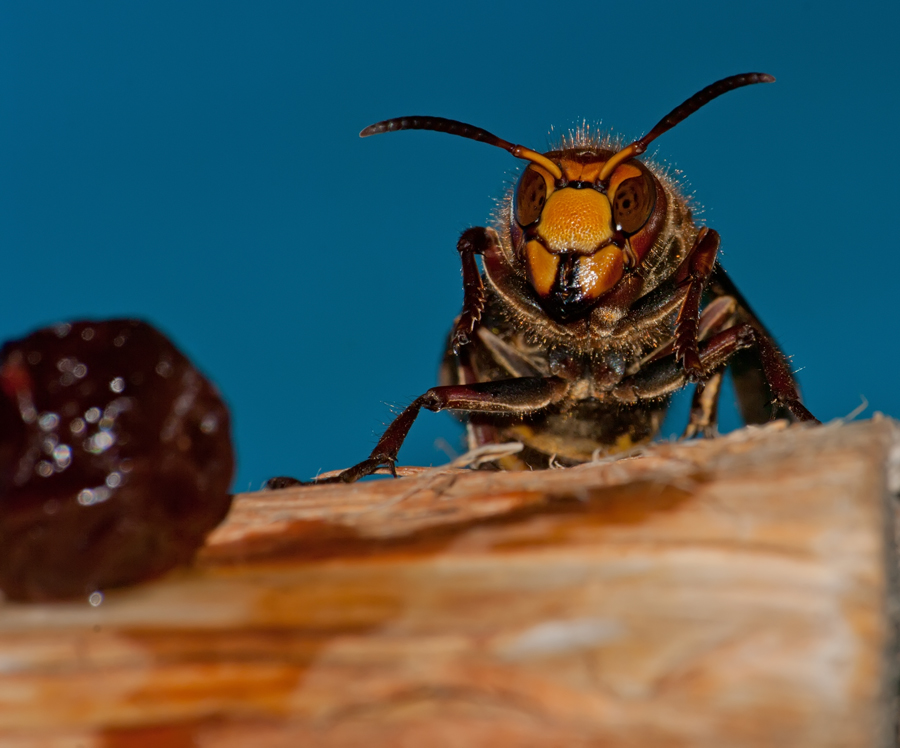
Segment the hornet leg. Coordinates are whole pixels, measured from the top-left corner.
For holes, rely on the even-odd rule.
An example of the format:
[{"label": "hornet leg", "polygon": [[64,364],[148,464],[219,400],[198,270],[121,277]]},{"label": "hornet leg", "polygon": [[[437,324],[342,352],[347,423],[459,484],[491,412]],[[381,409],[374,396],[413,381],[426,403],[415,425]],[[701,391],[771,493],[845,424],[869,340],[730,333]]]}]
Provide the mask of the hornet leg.
[{"label": "hornet leg", "polygon": [[[379,467],[386,466],[396,475],[395,466],[398,453],[411,427],[422,408],[435,412],[447,409],[475,413],[485,413],[515,415],[526,415],[540,410],[562,399],[568,390],[569,384],[558,376],[545,377],[526,377],[462,385],[449,385],[432,388],[412,402],[389,426],[367,459],[345,470],[336,477],[319,482],[354,482],[375,472]],[[281,488],[302,483],[292,478],[276,477],[267,482],[267,489]]]}]

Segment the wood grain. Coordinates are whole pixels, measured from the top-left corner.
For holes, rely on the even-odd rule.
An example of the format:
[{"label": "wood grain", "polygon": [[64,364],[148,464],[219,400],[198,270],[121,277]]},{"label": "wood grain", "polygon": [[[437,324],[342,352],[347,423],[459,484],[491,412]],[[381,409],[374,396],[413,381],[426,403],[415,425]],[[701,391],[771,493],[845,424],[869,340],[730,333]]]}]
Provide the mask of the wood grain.
[{"label": "wood grain", "polygon": [[808,428],[775,424],[715,440],[656,445],[638,457],[568,469],[529,473],[427,471],[414,478],[239,495],[226,522],[212,534],[193,567],[142,587],[107,593],[101,604],[0,605],[0,746],[217,746],[698,746],[884,746],[893,744],[896,677],[893,616],[897,598],[893,524],[900,442],[894,422],[882,420]]}]

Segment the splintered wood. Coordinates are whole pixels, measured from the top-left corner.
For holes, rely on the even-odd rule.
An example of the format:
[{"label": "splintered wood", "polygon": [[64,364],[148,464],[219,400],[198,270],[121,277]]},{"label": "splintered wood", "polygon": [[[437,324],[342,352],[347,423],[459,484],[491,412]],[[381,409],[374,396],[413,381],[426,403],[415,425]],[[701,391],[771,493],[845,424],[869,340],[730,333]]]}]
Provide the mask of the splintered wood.
[{"label": "splintered wood", "polygon": [[659,746],[892,746],[895,704],[893,491],[897,490],[900,442],[893,421],[805,428],[776,424],[709,441],[655,445],[639,457],[530,474],[435,469],[411,478],[240,495],[226,523],[212,534],[193,568],[137,588],[108,592],[100,604],[0,605],[0,745],[99,748],[150,746],[280,747]]}]

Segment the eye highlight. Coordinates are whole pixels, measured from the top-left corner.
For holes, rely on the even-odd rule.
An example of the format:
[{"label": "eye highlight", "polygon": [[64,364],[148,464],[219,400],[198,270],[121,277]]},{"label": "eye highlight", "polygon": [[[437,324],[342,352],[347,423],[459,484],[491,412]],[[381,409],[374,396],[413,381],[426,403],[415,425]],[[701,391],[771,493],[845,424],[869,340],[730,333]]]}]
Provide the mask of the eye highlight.
[{"label": "eye highlight", "polygon": [[653,210],[656,197],[656,190],[651,178],[648,174],[643,173],[639,176],[632,177],[621,182],[616,189],[613,204],[613,213],[616,224],[620,226],[623,232],[629,235],[638,232],[647,222]]},{"label": "eye highlight", "polygon": [[523,227],[530,225],[539,219],[547,198],[547,186],[544,177],[532,167],[528,167],[523,174],[516,189],[515,202],[515,213],[517,222]]}]

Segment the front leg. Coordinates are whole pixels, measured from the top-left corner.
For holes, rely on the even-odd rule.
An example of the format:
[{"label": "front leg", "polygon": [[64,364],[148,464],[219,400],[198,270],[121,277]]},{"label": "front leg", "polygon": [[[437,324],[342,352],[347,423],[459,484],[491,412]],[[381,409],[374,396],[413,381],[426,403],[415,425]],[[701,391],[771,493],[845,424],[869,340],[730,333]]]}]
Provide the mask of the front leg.
[{"label": "front leg", "polygon": [[[789,366],[789,359],[778,347],[772,336],[722,267],[717,264],[710,278],[708,291],[715,296],[733,298],[736,304],[735,324],[748,324],[754,328],[758,337],[767,341],[766,347],[750,347],[737,352],[728,362],[740,412],[746,424],[758,424],[787,415],[786,410],[797,417],[789,406],[781,407],[778,395],[769,383],[769,378],[764,370],[775,371],[775,378],[784,382],[780,386],[782,391],[792,390],[797,391],[797,384]],[[801,414],[801,420],[811,420],[807,412]]]},{"label": "front leg", "polygon": [[[760,356],[763,375],[777,405],[787,409],[796,420],[818,423],[817,419],[803,406],[794,380],[786,361],[770,337],[763,331],[749,323],[742,323],[721,331],[699,346],[699,360],[702,371],[714,372],[724,367],[735,354],[742,350],[754,348]],[[690,378],[687,372],[674,356],[651,363],[632,376],[622,381],[613,392],[617,399],[627,403],[667,396],[682,388]]]},{"label": "front leg", "polygon": [[[447,409],[471,413],[510,415],[528,415],[563,399],[570,385],[558,376],[546,377],[522,377],[496,381],[434,387],[411,403],[389,426],[367,459],[341,472],[338,476],[318,482],[354,482],[375,472],[379,467],[386,466],[396,475],[394,468],[398,453],[411,427],[422,408],[435,412]],[[265,487],[272,489],[301,484],[295,478],[272,478]]]},{"label": "front leg", "polygon": [[470,335],[480,320],[484,308],[485,296],[482,278],[475,257],[483,254],[493,246],[499,245],[499,238],[493,228],[473,227],[463,232],[456,246],[461,258],[464,296],[462,312],[455,325],[451,335],[451,346],[454,353],[459,354],[460,348],[470,342]]},{"label": "front leg", "polygon": [[701,381],[708,372],[702,365],[698,346],[699,342],[698,329],[700,304],[705,286],[713,270],[719,245],[719,236],[716,231],[703,227],[698,234],[691,252],[684,262],[681,271],[685,276],[682,283],[687,285],[687,292],[676,320],[674,332],[674,348],[676,359],[681,362],[688,379],[692,381]]}]

